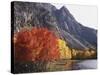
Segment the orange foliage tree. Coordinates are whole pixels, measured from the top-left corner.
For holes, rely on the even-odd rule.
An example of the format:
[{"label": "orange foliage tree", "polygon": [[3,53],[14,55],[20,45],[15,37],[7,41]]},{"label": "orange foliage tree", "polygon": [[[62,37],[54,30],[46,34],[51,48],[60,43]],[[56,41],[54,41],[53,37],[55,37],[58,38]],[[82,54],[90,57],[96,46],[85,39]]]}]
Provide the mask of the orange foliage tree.
[{"label": "orange foliage tree", "polygon": [[31,30],[25,29],[24,29],[14,35],[17,35],[13,38],[16,39],[14,42],[15,59],[18,61],[39,61],[37,60],[42,61],[50,61],[54,60],[59,59],[60,55],[57,43],[58,43],[57,40],[58,38],[53,34],[54,33],[50,31],[46,28],[32,28]]}]

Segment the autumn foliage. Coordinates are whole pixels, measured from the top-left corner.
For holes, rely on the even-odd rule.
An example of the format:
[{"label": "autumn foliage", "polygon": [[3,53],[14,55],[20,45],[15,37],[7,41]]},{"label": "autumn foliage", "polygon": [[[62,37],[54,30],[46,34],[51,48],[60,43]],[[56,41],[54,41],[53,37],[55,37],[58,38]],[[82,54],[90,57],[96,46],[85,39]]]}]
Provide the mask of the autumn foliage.
[{"label": "autumn foliage", "polygon": [[18,61],[39,61],[37,60],[42,61],[50,61],[54,60],[59,59],[60,55],[58,48],[57,41],[57,37],[53,34],[54,33],[50,31],[46,28],[32,28],[31,30],[27,29],[23,29],[19,32],[17,32],[14,36],[14,41],[15,59]]}]

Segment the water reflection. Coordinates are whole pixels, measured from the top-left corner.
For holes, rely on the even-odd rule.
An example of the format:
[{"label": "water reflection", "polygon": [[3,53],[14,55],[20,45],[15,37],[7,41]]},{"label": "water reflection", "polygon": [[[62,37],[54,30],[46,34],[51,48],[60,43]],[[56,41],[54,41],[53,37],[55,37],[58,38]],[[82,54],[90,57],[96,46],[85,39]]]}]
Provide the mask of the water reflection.
[{"label": "water reflection", "polygon": [[73,70],[86,69],[96,69],[97,67],[97,60],[59,60],[61,61],[49,62],[47,66],[48,71],[60,71],[69,70]]},{"label": "water reflection", "polygon": [[16,62],[15,64],[15,68],[14,69],[15,73],[23,73],[38,72],[42,72],[57,71],[62,71],[73,70],[88,69],[96,69],[97,67],[97,60],[57,60],[59,61],[45,62],[38,61],[36,62]]},{"label": "water reflection", "polygon": [[76,61],[76,63],[73,68],[74,69],[96,69],[97,67],[97,60],[83,60],[79,61]]}]

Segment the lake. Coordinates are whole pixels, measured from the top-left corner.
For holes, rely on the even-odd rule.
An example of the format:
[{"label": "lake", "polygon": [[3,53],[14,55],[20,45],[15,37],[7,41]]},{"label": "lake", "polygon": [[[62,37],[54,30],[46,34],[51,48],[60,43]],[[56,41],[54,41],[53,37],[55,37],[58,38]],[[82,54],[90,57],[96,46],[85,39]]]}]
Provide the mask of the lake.
[{"label": "lake", "polygon": [[15,68],[14,69],[16,73],[23,73],[38,72],[43,72],[58,71],[63,71],[74,70],[89,69],[96,69],[97,67],[97,60],[68,60],[62,59],[64,60],[59,60],[50,62],[44,63],[37,61],[39,62],[16,62],[15,64]]},{"label": "lake", "polygon": [[73,65],[73,69],[96,69],[97,67],[97,60],[83,60],[79,61],[81,60],[77,60],[75,64]]},{"label": "lake", "polygon": [[93,60],[61,60],[53,62],[48,63],[47,67],[48,71],[61,71],[74,70],[87,69],[96,69],[97,67],[97,60],[95,59]]}]

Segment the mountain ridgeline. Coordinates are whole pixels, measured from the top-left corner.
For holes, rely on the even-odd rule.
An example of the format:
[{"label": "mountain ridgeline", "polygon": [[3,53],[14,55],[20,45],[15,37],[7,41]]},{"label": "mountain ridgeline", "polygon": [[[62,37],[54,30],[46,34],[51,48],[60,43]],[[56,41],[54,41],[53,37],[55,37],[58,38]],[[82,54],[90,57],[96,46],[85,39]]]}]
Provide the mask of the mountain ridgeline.
[{"label": "mountain ridgeline", "polygon": [[68,44],[70,48],[81,49],[88,49],[88,48],[96,50],[97,48],[97,30],[83,26],[82,24],[77,21],[76,20],[66,7],[64,5],[62,8],[58,9],[56,7],[49,3],[37,3],[23,2],[25,3],[21,2],[14,2],[14,32],[18,32],[21,28],[27,26],[32,27],[36,26],[37,27],[46,27],[51,30],[55,32],[56,35],[62,39],[64,39]]}]

